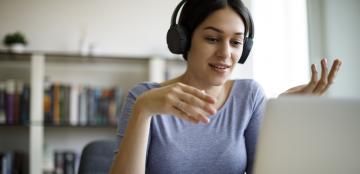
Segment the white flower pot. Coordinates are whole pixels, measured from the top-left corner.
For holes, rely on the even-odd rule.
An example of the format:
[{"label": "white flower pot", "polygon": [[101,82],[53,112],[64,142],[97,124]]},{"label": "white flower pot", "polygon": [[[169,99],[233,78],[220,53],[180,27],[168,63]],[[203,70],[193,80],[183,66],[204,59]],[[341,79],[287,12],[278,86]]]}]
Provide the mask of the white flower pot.
[{"label": "white flower pot", "polygon": [[25,45],[23,44],[12,44],[10,47],[10,51],[16,53],[23,53],[25,50]]}]

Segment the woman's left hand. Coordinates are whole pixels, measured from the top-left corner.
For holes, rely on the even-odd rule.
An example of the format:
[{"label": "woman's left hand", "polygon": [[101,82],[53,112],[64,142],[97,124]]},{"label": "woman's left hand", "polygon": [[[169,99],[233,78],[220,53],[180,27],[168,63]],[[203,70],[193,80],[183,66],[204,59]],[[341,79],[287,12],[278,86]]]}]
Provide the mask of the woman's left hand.
[{"label": "woman's left hand", "polygon": [[312,63],[311,69],[312,73],[311,77],[311,81],[307,84],[302,85],[294,87],[289,89],[280,95],[290,95],[294,94],[299,95],[321,95],[325,92],[326,92],[328,88],[332,85],[337,72],[338,72],[342,62],[338,59],[334,60],[333,64],[331,68],[330,72],[328,72],[327,61],[326,59],[322,59],[321,62],[321,68],[322,68],[320,81],[318,78],[318,73],[315,65],[313,64]]}]

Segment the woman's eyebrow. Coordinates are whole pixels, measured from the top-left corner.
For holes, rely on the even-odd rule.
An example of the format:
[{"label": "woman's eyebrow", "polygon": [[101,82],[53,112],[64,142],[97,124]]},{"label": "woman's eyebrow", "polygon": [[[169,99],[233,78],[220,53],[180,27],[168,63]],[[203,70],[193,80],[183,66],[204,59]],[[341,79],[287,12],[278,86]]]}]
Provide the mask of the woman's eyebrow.
[{"label": "woman's eyebrow", "polygon": [[[204,30],[212,30],[222,34],[224,33],[224,31],[215,27],[211,26],[207,26],[209,27],[205,27]],[[242,32],[237,32],[233,34],[237,35],[244,35],[244,33]]]}]

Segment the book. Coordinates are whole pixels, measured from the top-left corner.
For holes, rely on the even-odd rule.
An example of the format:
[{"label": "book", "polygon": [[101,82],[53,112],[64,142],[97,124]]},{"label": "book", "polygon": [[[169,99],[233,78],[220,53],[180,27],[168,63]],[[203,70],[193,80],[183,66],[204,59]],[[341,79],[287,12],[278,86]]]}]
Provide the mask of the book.
[{"label": "book", "polygon": [[79,124],[79,115],[78,117],[79,109],[79,87],[76,85],[72,85],[70,88],[70,121],[70,125],[72,125],[74,126]]},{"label": "book", "polygon": [[15,151],[7,151],[0,153],[0,172],[3,174],[21,174],[25,173],[25,169],[24,171],[25,165],[25,156],[23,153]]},{"label": "book", "polygon": [[63,153],[60,151],[55,151],[54,156],[54,168],[55,166],[54,173],[57,174],[64,174],[64,160]]},{"label": "book", "polygon": [[5,107],[5,101],[6,89],[5,91],[6,87],[5,82],[1,81],[0,82],[0,124],[5,124],[6,122]]},{"label": "book", "polygon": [[75,170],[76,156],[75,152],[69,151],[65,151],[64,153],[63,151],[64,158],[63,156],[64,160],[64,174],[75,174]]},{"label": "book", "polygon": [[45,120],[47,123],[51,123],[55,125],[70,125],[74,126],[81,125],[79,126],[95,125],[93,126],[102,125],[116,125],[118,113],[120,109],[122,100],[122,91],[120,87],[116,88],[108,88],[92,87],[80,85],[73,85],[54,83],[49,88],[45,88],[44,95],[44,110]]},{"label": "book", "polygon": [[87,125],[87,95],[85,87],[81,86],[79,92],[79,114],[78,112],[79,117],[80,125]]},{"label": "book", "polygon": [[15,93],[15,80],[14,80],[11,79],[6,81],[6,96],[5,94],[6,100],[6,104],[5,102],[6,108],[5,112],[6,114],[6,120],[7,124],[14,124],[14,117]]},{"label": "book", "polygon": [[28,84],[24,84],[23,87],[22,92],[20,98],[20,117],[21,123],[26,124],[28,124],[30,119],[29,114],[30,116],[30,85]]},{"label": "book", "polygon": [[15,124],[19,124],[21,121],[20,113],[21,111],[21,105],[20,107],[21,100],[20,102],[21,98],[21,94],[23,93],[23,86],[24,86],[22,81],[16,81],[15,87],[16,89],[15,88],[14,103],[14,118],[13,123]]},{"label": "book", "polygon": [[53,85],[53,88],[52,93],[53,97],[51,102],[52,104],[53,124],[58,125],[60,125],[61,121],[60,108],[60,95],[61,85],[57,83]]}]

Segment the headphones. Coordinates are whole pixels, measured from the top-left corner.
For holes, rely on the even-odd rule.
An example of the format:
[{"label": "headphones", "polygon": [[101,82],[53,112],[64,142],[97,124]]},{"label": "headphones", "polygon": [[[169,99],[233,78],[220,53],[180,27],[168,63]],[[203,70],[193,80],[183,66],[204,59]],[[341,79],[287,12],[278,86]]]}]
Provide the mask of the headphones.
[{"label": "headphones", "polygon": [[[175,54],[182,54],[186,53],[188,44],[189,42],[189,38],[187,37],[187,33],[185,28],[179,24],[176,23],[176,21],[177,15],[180,9],[186,2],[186,0],[182,0],[176,7],[172,15],[171,21],[171,25],[167,33],[167,44],[170,51]],[[248,36],[244,37],[243,51],[238,63],[243,64],[244,64],[250,52],[253,45],[254,31],[254,27],[253,23],[252,18],[249,12],[247,11],[249,15],[249,29]]]}]

